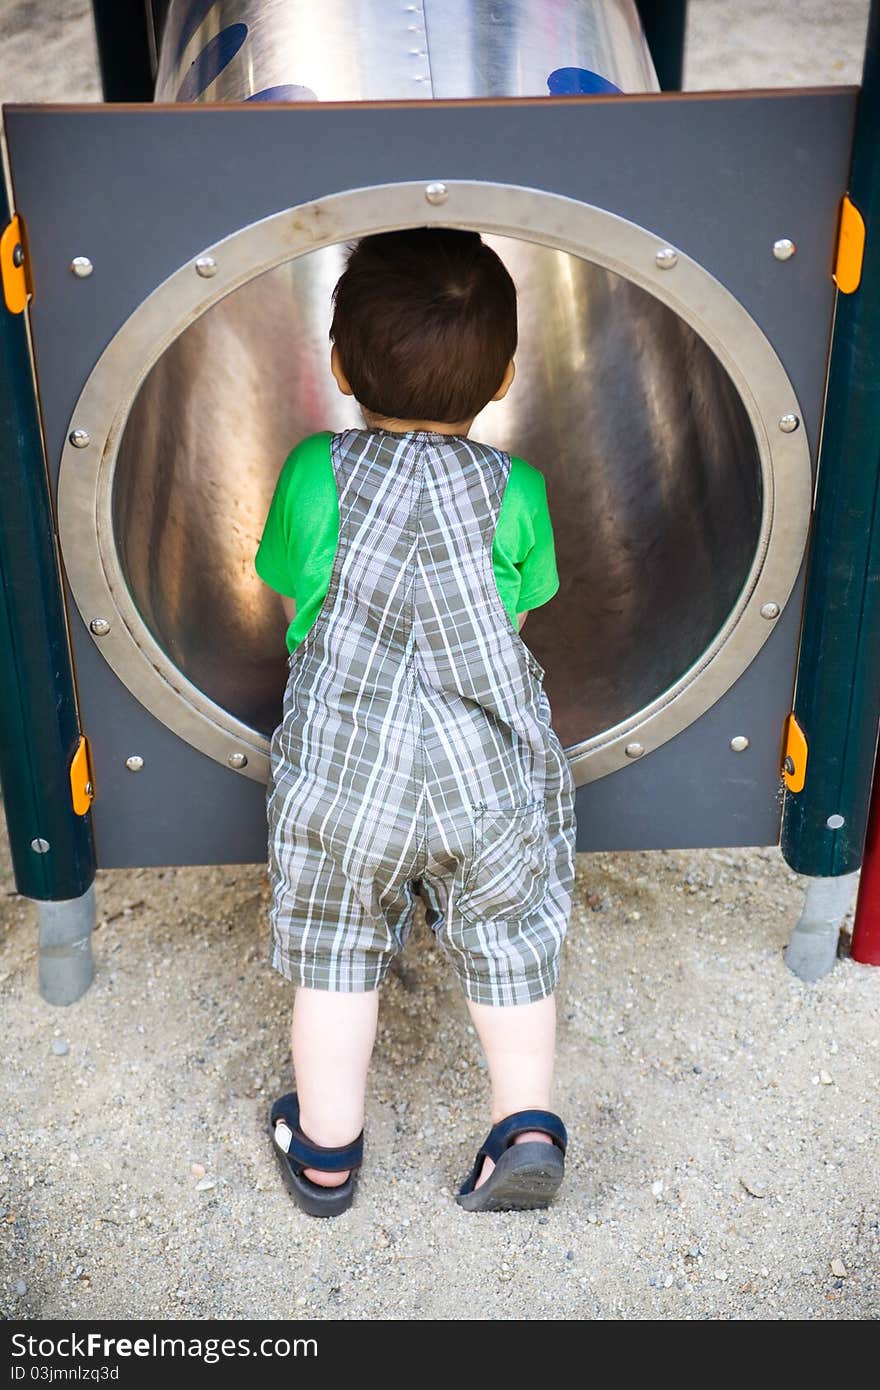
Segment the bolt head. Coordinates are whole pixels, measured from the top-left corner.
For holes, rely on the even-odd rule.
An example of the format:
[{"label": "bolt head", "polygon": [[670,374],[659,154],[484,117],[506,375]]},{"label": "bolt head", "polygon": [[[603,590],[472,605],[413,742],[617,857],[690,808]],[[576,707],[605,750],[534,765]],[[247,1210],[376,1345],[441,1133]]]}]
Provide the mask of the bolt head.
[{"label": "bolt head", "polygon": [[69,441],[74,448],[83,449],[88,447],[91,442],[91,436],[85,429],[77,428],[72,431],[69,436]]},{"label": "bolt head", "polygon": [[91,781],[86,781],[84,788],[85,794],[91,798],[94,794],[94,790],[93,785]]},{"label": "bolt head", "polygon": [[639,742],[631,742],[626,745],[624,750],[627,757],[631,759],[636,759],[642,756],[645,751],[644,745]]},{"label": "bolt head", "polygon": [[90,630],[95,636],[103,636],[108,634],[111,629],[111,623],[105,618],[98,617],[93,619],[89,624]]},{"label": "bolt head", "polygon": [[796,252],[796,244],[789,238],[779,238],[773,244],[773,254],[776,259],[780,261],[785,261],[791,258]]},{"label": "bolt head", "polygon": [[217,261],[212,256],[201,256],[195,262],[195,268],[198,275],[204,278],[211,278],[217,273],[218,267]]},{"label": "bolt head", "polygon": [[230,767],[237,770],[242,769],[247,766],[248,760],[246,755],[241,752],[233,752],[228,757],[227,762]]},{"label": "bolt head", "polygon": [[425,196],[427,201],[431,204],[436,206],[445,203],[448,197],[448,188],[443,182],[431,182],[425,188]]},{"label": "bolt head", "polygon": [[780,418],[779,423],[780,430],[786,433],[793,433],[799,428],[800,422],[799,417],[793,413],[787,413]]},{"label": "bolt head", "polygon": [[791,776],[795,774],[795,764],[793,759],[790,755],[786,755],[783,764],[783,768],[784,772]]},{"label": "bolt head", "polygon": [[739,735],[733,737],[730,741],[730,748],[736,752],[741,752],[746,750],[750,745],[750,741],[748,737],[744,735]]},{"label": "bolt head", "polygon": [[827,827],[833,830],[840,829],[845,823],[845,818],[841,815],[836,813],[829,816],[826,821]]},{"label": "bolt head", "polygon": [[139,755],[131,755],[126,759],[125,764],[126,768],[132,772],[138,772],[142,770],[144,765],[144,759]]},{"label": "bolt head", "polygon": [[20,268],[23,266],[25,258],[24,251],[21,243],[17,243],[12,252],[12,261],[15,268]]},{"label": "bolt head", "polygon": [[93,265],[89,258],[85,256],[79,255],[73,258],[70,264],[70,270],[77,278],[88,278],[93,272]]},{"label": "bolt head", "polygon": [[778,617],[780,612],[779,605],[772,601],[763,604],[760,611],[762,617],[768,620],[772,620]]},{"label": "bolt head", "polygon": [[674,268],[678,260],[678,254],[672,247],[665,247],[658,250],[655,256],[655,262],[659,269],[668,270]]},{"label": "bolt head", "polygon": [[32,851],[38,854],[46,854],[50,849],[50,843],[45,839],[41,837],[33,838],[30,846]]}]

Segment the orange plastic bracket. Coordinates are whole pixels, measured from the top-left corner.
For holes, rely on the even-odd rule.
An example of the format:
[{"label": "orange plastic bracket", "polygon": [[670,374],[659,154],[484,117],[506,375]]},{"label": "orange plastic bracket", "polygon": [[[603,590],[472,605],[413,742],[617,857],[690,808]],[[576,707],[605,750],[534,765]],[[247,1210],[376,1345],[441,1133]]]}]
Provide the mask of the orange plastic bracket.
[{"label": "orange plastic bracket", "polygon": [[787,789],[792,792],[799,792],[804,788],[808,750],[806,738],[794,714],[790,713],[787,717],[784,728],[783,741],[782,775]]},{"label": "orange plastic bracket", "polygon": [[23,312],[29,298],[29,289],[26,272],[26,260],[22,225],[19,216],[15,215],[0,236],[0,277],[2,281],[5,304],[10,313],[17,314]]},{"label": "orange plastic bracket", "polygon": [[846,194],[841,203],[836,260],[833,278],[841,293],[851,294],[858,288],[861,276],[866,234],[864,218]]},{"label": "orange plastic bracket", "polygon": [[84,815],[89,811],[94,795],[94,785],[92,772],[90,751],[87,738],[81,735],[70,765],[70,779],[73,808],[76,815]]}]

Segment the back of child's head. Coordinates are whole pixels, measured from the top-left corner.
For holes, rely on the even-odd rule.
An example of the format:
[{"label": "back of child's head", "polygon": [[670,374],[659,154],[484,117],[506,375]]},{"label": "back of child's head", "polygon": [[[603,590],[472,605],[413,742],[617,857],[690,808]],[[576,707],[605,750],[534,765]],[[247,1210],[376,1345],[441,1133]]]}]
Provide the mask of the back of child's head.
[{"label": "back of child's head", "polygon": [[437,228],[419,228],[364,237],[351,251],[346,269],[335,288],[331,334],[340,364],[359,404],[370,412],[388,419],[456,423],[471,420],[498,391],[517,344],[516,287],[500,259],[475,232]]}]

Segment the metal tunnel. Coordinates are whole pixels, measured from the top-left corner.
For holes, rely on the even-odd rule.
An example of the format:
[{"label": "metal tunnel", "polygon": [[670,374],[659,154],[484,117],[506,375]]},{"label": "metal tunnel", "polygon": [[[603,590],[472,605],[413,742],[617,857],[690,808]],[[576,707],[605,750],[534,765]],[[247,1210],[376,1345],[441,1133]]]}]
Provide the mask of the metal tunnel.
[{"label": "metal tunnel", "polygon": [[[565,251],[507,237],[490,237],[518,286],[521,332],[517,381],[507,401],[490,407],[476,420],[473,435],[524,456],[546,474],[563,586],[554,602],[531,616],[523,634],[545,668],[555,723],[582,782],[597,774],[584,755],[603,733],[651,708],[688,671],[700,665],[741,595],[760,543],[765,496],[756,434],[740,394],[715,352],[682,316],[628,278]],[[285,675],[281,606],[253,572],[253,555],[279,468],[293,444],[310,431],[360,424],[355,408],[338,394],[328,370],[329,301],[345,249],[332,245],[257,276],[216,303],[168,345],[139,390],[124,430],[113,476],[112,523],[119,564],[135,605],[152,636],[189,683],[248,729],[267,736],[277,720]],[[509,0],[425,0],[420,4],[295,0],[171,0],[161,40],[156,97],[164,101],[351,100],[545,95],[564,92],[657,90],[632,0]]]}]

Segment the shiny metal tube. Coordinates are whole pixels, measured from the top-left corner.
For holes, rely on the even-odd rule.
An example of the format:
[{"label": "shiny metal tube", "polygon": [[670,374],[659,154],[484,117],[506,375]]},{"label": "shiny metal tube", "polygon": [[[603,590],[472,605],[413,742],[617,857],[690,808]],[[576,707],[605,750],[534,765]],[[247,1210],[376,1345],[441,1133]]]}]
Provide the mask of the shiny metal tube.
[{"label": "shiny metal tube", "polygon": [[550,92],[601,91],[604,83],[623,91],[657,90],[658,85],[633,0],[443,0],[196,0],[172,0],[164,30],[156,88],[156,100],[238,101],[260,99],[341,101],[546,95]]},{"label": "shiny metal tube", "polygon": [[[563,588],[552,604],[530,617],[527,638],[546,668],[557,727],[566,744],[576,745],[644,708],[696,661],[724,622],[748,574],[761,526],[761,473],[755,442],[743,404],[723,368],[692,328],[644,290],[597,266],[549,248],[492,238],[518,283],[522,318],[518,378],[507,401],[488,407],[475,423],[473,434],[530,458],[547,476]],[[340,249],[332,246],[262,275],[215,305],[177,338],[149,374],[130,415],[114,477],[114,528],[124,571],[149,629],[193,683],[255,728],[270,732],[277,714],[281,649],[279,605],[252,572],[252,558],[280,464],[293,442],[316,429],[359,424],[356,409],[337,392],[327,367],[330,293],[343,261]]]},{"label": "shiny metal tube", "polygon": [[[760,534],[763,498],[758,450],[743,403],[719,361],[693,329],[645,290],[587,260],[532,243],[493,238],[518,286],[521,329],[517,382],[506,402],[488,408],[475,424],[474,435],[523,455],[546,473],[563,587],[555,601],[529,618],[528,640],[545,666],[557,729],[572,750],[650,704],[696,663],[723,625],[748,575]],[[263,274],[219,302],[175,339],[148,376],[128,420],[116,469],[113,496],[114,533],[129,588],[151,633],[191,682],[254,729],[269,733],[277,718],[283,670],[279,605],[252,572],[252,558],[278,470],[291,445],[310,431],[359,424],[356,410],[336,392],[326,364],[331,291],[342,265],[342,249],[330,246]],[[521,0],[503,5],[434,0],[419,5],[287,0],[172,0],[162,46],[156,99],[242,100],[287,89],[288,99],[372,99],[539,94],[587,85],[589,73],[631,91],[657,87],[633,4]]]},{"label": "shiny metal tube", "polygon": [[[519,372],[511,395],[475,420],[474,435],[533,460],[548,478],[562,588],[552,603],[528,619],[528,641],[546,667],[556,723],[565,744],[576,745],[645,707],[695,662],[721,627],[748,574],[760,528],[760,467],[748,417],[724,369],[692,328],[638,286],[568,254],[503,238],[490,238],[517,280],[521,313]],[[294,441],[315,430],[361,424],[355,407],[337,392],[328,369],[329,294],[342,266],[342,250],[330,247],[263,275],[214,306],[174,341],[147,378],[127,424],[115,475],[114,526],[124,571],[149,629],[193,683],[255,728],[270,732],[277,715],[281,654],[278,604],[253,573],[253,554],[280,464]]]}]

